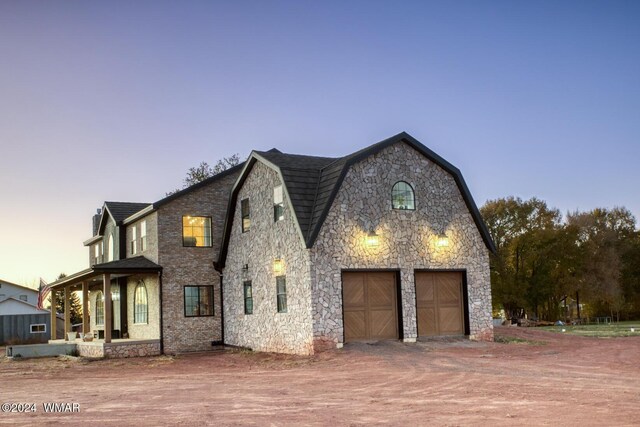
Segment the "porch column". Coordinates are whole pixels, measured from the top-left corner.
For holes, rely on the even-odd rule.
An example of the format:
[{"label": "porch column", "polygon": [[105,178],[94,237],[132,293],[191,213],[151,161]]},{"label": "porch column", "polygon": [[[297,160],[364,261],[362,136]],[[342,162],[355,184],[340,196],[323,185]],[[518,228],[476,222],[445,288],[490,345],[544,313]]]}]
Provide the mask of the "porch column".
[{"label": "porch column", "polygon": [[57,301],[56,294],[57,294],[56,290],[52,288],[50,293],[51,297],[51,303],[50,312],[51,316],[50,321],[50,340],[57,340],[57,322],[56,309]]},{"label": "porch column", "polygon": [[64,338],[66,342],[68,339],[68,334],[71,330],[71,324],[70,301],[70,295],[71,291],[69,286],[64,287]]},{"label": "porch column", "polygon": [[82,282],[82,287],[83,305],[82,314],[83,334],[87,334],[90,332],[89,313],[88,311],[89,303],[88,283],[85,281]]},{"label": "porch column", "polygon": [[112,312],[111,289],[110,274],[106,273],[103,276],[103,283],[104,305],[104,343],[111,343]]}]

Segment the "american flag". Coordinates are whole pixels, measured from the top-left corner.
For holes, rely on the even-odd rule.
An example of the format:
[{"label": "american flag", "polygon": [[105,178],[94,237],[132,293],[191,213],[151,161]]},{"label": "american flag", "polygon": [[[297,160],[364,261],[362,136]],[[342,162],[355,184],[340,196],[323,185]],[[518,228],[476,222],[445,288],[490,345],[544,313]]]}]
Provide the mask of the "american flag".
[{"label": "american flag", "polygon": [[39,309],[44,309],[43,304],[51,290],[49,285],[41,278],[40,279],[39,292],[37,305]]}]

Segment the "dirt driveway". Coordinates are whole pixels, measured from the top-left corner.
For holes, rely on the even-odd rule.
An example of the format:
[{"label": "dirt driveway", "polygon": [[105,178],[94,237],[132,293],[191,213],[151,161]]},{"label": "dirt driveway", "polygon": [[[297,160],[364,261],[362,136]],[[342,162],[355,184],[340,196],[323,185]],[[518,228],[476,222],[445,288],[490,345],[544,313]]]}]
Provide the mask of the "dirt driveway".
[{"label": "dirt driveway", "polygon": [[[361,425],[376,424],[401,425],[640,425],[640,337],[599,339],[562,335],[532,329],[497,328],[497,335],[527,339],[528,343],[478,343],[466,341],[407,344],[396,342],[351,345],[310,358],[243,352],[226,352],[123,360],[37,359],[18,361],[0,360],[0,402],[36,403],[36,413],[0,413],[0,424],[20,425],[97,422],[101,425],[200,425]],[[43,402],[79,403],[78,413],[44,413]]]}]

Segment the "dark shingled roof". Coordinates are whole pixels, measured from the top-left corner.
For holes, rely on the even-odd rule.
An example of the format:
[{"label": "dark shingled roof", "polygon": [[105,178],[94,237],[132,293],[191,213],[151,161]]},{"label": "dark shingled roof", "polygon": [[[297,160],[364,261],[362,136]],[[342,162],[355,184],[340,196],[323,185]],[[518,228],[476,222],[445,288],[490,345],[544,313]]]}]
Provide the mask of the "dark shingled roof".
[{"label": "dark shingled roof", "polygon": [[124,219],[134,214],[150,205],[151,203],[118,202],[107,201],[104,204],[112,216],[117,225],[121,224]]},{"label": "dark shingled roof", "polygon": [[224,266],[231,224],[238,192],[257,158],[262,158],[280,170],[303,236],[308,249],[312,247],[343,180],[347,172],[352,165],[368,157],[397,142],[404,142],[452,175],[488,249],[495,253],[495,246],[473,199],[459,170],[405,132],[399,134],[341,158],[332,158],[285,154],[274,149],[267,152],[255,151],[232,193],[218,264],[218,269]]},{"label": "dark shingled roof", "polygon": [[143,256],[137,256],[135,257],[122,259],[100,264],[96,264],[91,267],[94,272],[123,272],[136,271],[134,272],[143,271],[158,271],[162,269],[162,267],[147,258]]}]

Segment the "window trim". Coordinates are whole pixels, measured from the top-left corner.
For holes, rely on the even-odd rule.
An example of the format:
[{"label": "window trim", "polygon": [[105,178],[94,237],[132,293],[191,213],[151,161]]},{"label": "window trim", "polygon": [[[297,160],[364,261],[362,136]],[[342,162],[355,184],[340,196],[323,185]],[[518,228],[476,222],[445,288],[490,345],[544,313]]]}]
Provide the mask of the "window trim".
[{"label": "window trim", "polygon": [[[183,294],[184,314],[185,318],[211,317],[215,317],[214,294],[214,290],[215,290],[213,285],[185,285],[183,288]],[[186,289],[189,288],[198,288],[198,305],[200,300],[200,288],[211,288],[210,296],[211,314],[199,314],[195,315],[191,314],[187,314],[187,308]]]},{"label": "window trim", "polygon": [[[284,220],[284,189],[282,184],[273,187],[273,211],[274,223]],[[278,203],[276,200],[276,190],[280,187],[280,200]],[[279,208],[281,209],[279,213]],[[280,213],[280,215],[277,214]]]},{"label": "window trim", "polygon": [[[251,217],[250,202],[248,197],[241,200],[241,210],[240,208],[241,216],[241,229],[242,233],[245,233],[250,231],[251,227]],[[244,207],[244,203],[246,202],[247,212],[245,216]],[[248,224],[245,228],[245,219],[248,219]]]},{"label": "window trim", "polygon": [[[146,286],[143,280],[140,280],[134,289],[134,299],[133,297],[134,309],[134,319],[133,324],[138,325],[149,324],[149,315],[148,292]],[[137,308],[143,304],[138,304],[138,289],[144,290],[144,313],[139,313]],[[138,314],[144,314],[144,321],[138,321]]]},{"label": "window trim", "polygon": [[[47,331],[46,323],[39,323],[37,324],[30,324],[30,334],[37,334],[46,333]],[[34,331],[34,327],[40,327],[40,326],[44,327],[42,328],[43,330]]]},{"label": "window trim", "polygon": [[[213,247],[213,225],[212,216],[198,215],[183,215],[181,225],[180,224],[181,229],[181,233],[182,247],[189,248],[209,248]],[[185,245],[184,237],[184,219],[188,217],[193,218],[205,218],[209,220],[210,240],[209,245],[198,246],[196,245]]]},{"label": "window trim", "polygon": [[[276,307],[277,313],[287,313],[288,311],[287,297],[286,286],[286,275],[276,276]],[[284,309],[280,309],[279,301],[281,296],[284,296]],[[280,279],[282,281],[284,292],[280,293],[278,287]]]},{"label": "window trim", "polygon": [[131,227],[132,232],[130,244],[130,251],[133,256],[137,253],[137,226],[133,225],[132,229]]},{"label": "window trim", "polygon": [[[244,309],[244,314],[247,315],[252,315],[253,313],[253,295],[252,282],[250,281],[244,281],[243,284]],[[247,291],[248,287],[251,291],[251,296],[247,297]],[[250,310],[248,310],[248,306],[247,303],[250,299],[251,305]]]},{"label": "window trim", "polygon": [[[403,211],[415,211],[416,209],[416,203],[415,190],[412,185],[408,182],[403,180],[398,180],[400,181],[395,182],[392,187],[391,190],[391,194],[392,210]],[[410,188],[413,200],[413,208],[400,208],[394,207],[394,189],[399,183],[403,183],[405,184]]]},{"label": "window trim", "polygon": [[[95,308],[95,325],[98,326],[104,326],[105,320],[105,314],[104,293],[100,290],[96,293]],[[99,316],[99,304],[101,304],[102,314],[101,318],[102,322],[100,323],[98,322]]]},{"label": "window trim", "polygon": [[147,239],[146,220],[144,220],[140,222],[140,230],[141,228],[140,235],[140,252],[144,252],[146,249],[147,243]]}]

